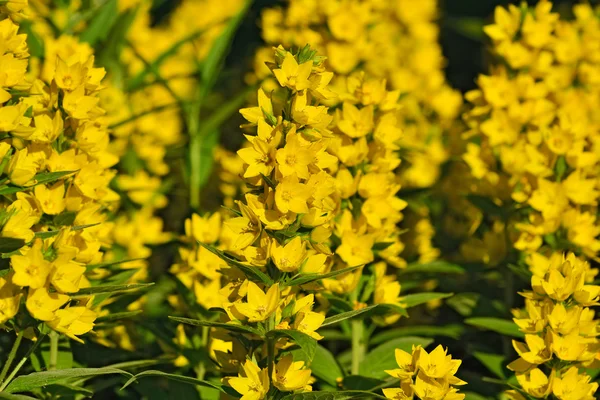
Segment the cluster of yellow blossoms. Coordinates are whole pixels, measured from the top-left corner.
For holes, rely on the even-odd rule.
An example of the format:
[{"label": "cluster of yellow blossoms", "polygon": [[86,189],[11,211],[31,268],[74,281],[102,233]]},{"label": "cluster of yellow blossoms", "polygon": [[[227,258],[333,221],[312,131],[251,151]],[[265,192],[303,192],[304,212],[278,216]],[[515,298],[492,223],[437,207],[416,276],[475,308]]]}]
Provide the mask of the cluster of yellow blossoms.
[{"label": "cluster of yellow blossoms", "polygon": [[[21,297],[25,298],[25,307],[32,317],[73,338],[91,330],[96,316],[89,296],[76,295],[79,290],[90,286],[90,279],[98,279],[104,275],[101,268],[95,270],[93,265],[102,262],[102,247],[110,244],[110,224],[105,223],[108,210],[115,207],[119,196],[108,187],[115,173],[110,169],[119,159],[107,151],[109,135],[102,118],[104,110],[99,107],[98,91],[105,73],[103,68],[94,68],[94,55],[75,46],[54,52],[48,47],[42,66],[30,61],[26,34],[18,34],[20,13],[12,13],[0,22],[0,37],[2,56],[0,127],[2,134],[0,149],[2,156],[2,204],[0,210],[2,257],[8,262],[0,272],[0,323],[11,321],[16,329],[26,328],[25,314],[20,312]],[[25,7],[27,2],[15,2]],[[14,2],[8,2],[8,11]]]},{"label": "cluster of yellow blossoms", "polygon": [[[439,29],[435,21],[437,13],[437,0],[416,3],[410,0],[378,1],[341,0],[322,2],[311,0],[290,0],[285,8],[265,9],[261,22],[263,39],[269,44],[300,48],[308,43],[327,58],[326,64],[336,75],[332,80],[332,91],[341,94],[356,89],[360,81],[367,81],[370,90],[379,91],[388,87],[400,93],[393,113],[398,125],[404,132],[398,141],[402,148],[404,162],[401,167],[392,168],[406,187],[431,187],[439,178],[442,164],[448,159],[448,151],[444,145],[445,135],[453,127],[462,102],[460,94],[447,86],[442,69],[444,61],[437,39]],[[404,255],[425,262],[436,259],[440,252],[431,244],[434,232],[426,207],[416,205],[403,225],[410,226],[411,234],[404,240],[409,242]],[[276,81],[269,78],[269,69],[264,67],[265,61],[272,61],[272,53],[268,47],[258,51],[255,58],[255,74],[251,80],[260,79],[265,90],[269,91],[277,87]],[[333,105],[346,99],[340,96],[323,100],[325,104]],[[366,113],[360,117],[366,125],[374,123]],[[224,187],[232,192],[232,184]],[[352,103],[361,102],[354,97]]]},{"label": "cluster of yellow blossoms", "polygon": [[389,375],[400,380],[400,388],[391,388],[383,389],[384,397],[395,400],[406,400],[413,399],[415,395],[422,400],[461,400],[465,398],[464,394],[458,393],[457,389],[452,387],[467,384],[455,376],[462,361],[454,359],[439,344],[430,354],[420,346],[413,346],[412,354],[399,349],[395,349],[395,356],[398,369],[384,371]]},{"label": "cluster of yellow blossoms", "polygon": [[[571,253],[566,256],[555,254],[548,258],[534,253],[531,283],[533,290],[522,293],[526,300],[526,309],[522,311],[515,311],[515,321],[525,336],[525,343],[513,341],[514,347],[520,357],[509,365],[509,369],[513,370],[522,389],[529,395],[535,398],[545,398],[551,393],[559,400],[593,400],[598,386],[582,368],[597,368],[600,364],[600,343],[598,339],[598,320],[594,318],[594,312],[588,307],[597,305],[600,298],[600,286],[590,284],[598,273],[598,269],[592,269],[589,264]],[[517,391],[513,390],[508,392],[510,398],[517,400],[526,399]]]},{"label": "cluster of yellow blossoms", "polygon": [[[441,49],[437,41],[439,29],[435,21],[437,13],[437,0],[429,0],[416,3],[410,0],[380,1],[341,0],[322,2],[311,0],[291,0],[285,9],[277,8],[264,10],[262,17],[262,36],[268,44],[300,47],[309,42],[320,54],[326,55],[328,66],[338,75],[338,80],[333,82],[335,87],[344,87],[344,77],[361,68],[368,77],[386,80],[392,89],[398,90],[402,95],[397,112],[398,120],[404,132],[403,144],[408,151],[408,164],[402,175],[408,186],[427,187],[435,183],[440,173],[439,167],[447,158],[447,152],[444,147],[442,131],[448,129],[458,114],[462,102],[460,94],[447,86],[442,68],[444,63]],[[268,74],[262,65],[268,54],[267,50],[258,52],[256,72],[260,78]]]},{"label": "cluster of yellow blossoms", "polygon": [[481,76],[478,81],[480,89],[467,93],[466,97],[474,106],[464,117],[470,129],[465,136],[472,139],[467,145],[463,157],[481,188],[481,194],[493,197],[497,203],[510,210],[510,235],[516,249],[527,254],[548,248],[577,250],[592,258],[600,251],[599,228],[595,211],[600,193],[597,186],[600,167],[597,145],[600,129],[600,118],[597,112],[600,102],[600,20],[588,3],[573,7],[575,20],[562,22],[556,13],[551,12],[552,3],[541,0],[533,10],[523,7],[497,8],[495,23],[484,28],[494,42],[494,49],[506,64],[495,67],[490,76]]}]

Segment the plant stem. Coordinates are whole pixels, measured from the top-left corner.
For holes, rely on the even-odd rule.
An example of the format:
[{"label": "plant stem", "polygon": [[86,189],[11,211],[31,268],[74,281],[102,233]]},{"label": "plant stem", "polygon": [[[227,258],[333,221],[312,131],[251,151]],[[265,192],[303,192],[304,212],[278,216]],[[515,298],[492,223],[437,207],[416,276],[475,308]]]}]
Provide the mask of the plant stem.
[{"label": "plant stem", "polygon": [[38,339],[31,347],[23,358],[19,362],[13,370],[8,377],[2,384],[0,387],[0,393],[5,389],[25,363],[27,360],[45,338],[47,334],[42,334]]},{"label": "plant stem", "polygon": [[49,362],[48,369],[53,370],[57,369],[58,357],[58,349],[59,335],[56,331],[52,331],[49,333],[50,341],[50,349]]},{"label": "plant stem", "polygon": [[23,337],[23,331],[19,331],[17,335],[15,342],[14,342],[5,364],[0,374],[0,384],[2,383],[7,374],[12,363],[13,362]]},{"label": "plant stem", "polygon": [[352,362],[351,371],[354,376],[359,374],[360,365],[364,358],[366,350],[365,335],[363,320],[359,318],[351,319],[352,339]]}]

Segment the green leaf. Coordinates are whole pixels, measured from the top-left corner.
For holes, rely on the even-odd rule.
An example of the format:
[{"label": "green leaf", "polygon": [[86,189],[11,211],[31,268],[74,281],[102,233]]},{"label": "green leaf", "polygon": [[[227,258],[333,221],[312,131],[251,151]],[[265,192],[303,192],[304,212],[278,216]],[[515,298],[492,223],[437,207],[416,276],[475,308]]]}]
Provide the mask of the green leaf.
[{"label": "green leaf", "polygon": [[89,43],[91,46],[95,46],[98,42],[106,39],[112,27],[120,16],[117,7],[117,0],[107,0],[97,11],[94,17],[85,30],[80,35],[80,41]]},{"label": "green leaf", "polygon": [[366,377],[358,375],[351,375],[345,377],[342,383],[344,389],[351,390],[363,390],[367,391],[372,390],[377,387],[384,383],[382,380],[373,378]]},{"label": "green leaf", "polygon": [[0,253],[11,253],[19,249],[25,245],[26,243],[23,239],[4,237],[0,237]]},{"label": "green leaf", "polygon": [[326,318],[321,326],[322,327],[332,325],[347,319],[352,318],[359,315],[370,311],[379,306],[377,305],[373,305],[361,309],[355,310],[350,311],[342,313]]},{"label": "green leaf", "polygon": [[21,23],[21,25],[24,29],[24,31],[27,35],[27,42],[28,48],[30,55],[36,58],[42,58],[44,55],[44,43],[43,41],[32,28],[33,27],[33,23]]},{"label": "green leaf", "polygon": [[74,222],[76,218],[77,214],[77,212],[70,211],[72,212],[67,211],[57,215],[53,218],[53,224],[57,226],[71,226]]},{"label": "green leaf", "polygon": [[181,317],[169,316],[171,320],[185,324],[195,326],[204,326],[220,328],[234,332],[257,335],[262,337],[262,333],[258,330],[247,326],[234,324],[208,321],[199,320]]},{"label": "green leaf", "polygon": [[91,295],[104,294],[129,293],[138,290],[142,290],[154,285],[154,283],[131,283],[133,284],[110,285],[97,286],[85,288],[81,289],[76,293],[71,297],[82,297]]},{"label": "green leaf", "polygon": [[129,259],[112,262],[103,263],[95,264],[90,264],[86,267],[88,272],[89,271],[98,268],[104,268],[116,265],[126,264],[125,263],[143,260],[146,260],[143,258],[137,258],[135,259]]},{"label": "green leaf", "polygon": [[408,265],[405,269],[401,271],[401,274],[416,273],[423,273],[436,274],[440,273],[451,274],[464,274],[465,270],[458,265],[454,264],[444,261],[431,261],[433,262],[423,264],[417,263],[412,263]]},{"label": "green leaf", "polygon": [[363,267],[363,265],[358,266],[350,267],[334,271],[324,274],[303,274],[299,275],[284,283],[282,286],[296,286],[301,285],[320,280],[330,278],[347,273],[351,272],[355,270]]},{"label": "green leaf", "polygon": [[470,39],[481,42],[485,41],[485,33],[483,29],[485,24],[485,20],[481,18],[473,17],[461,17],[459,18],[446,18],[446,22],[450,28],[454,30],[464,36]]},{"label": "green leaf", "polygon": [[113,313],[99,317],[96,319],[95,323],[111,322],[113,321],[133,318],[134,317],[142,313],[144,311],[142,310],[135,310],[137,311],[125,312]]},{"label": "green leaf", "polygon": [[248,279],[261,282],[269,286],[271,286],[273,283],[272,279],[267,275],[257,268],[245,265],[238,261],[228,256],[223,252],[217,249],[212,246],[199,242],[198,243],[199,245],[205,248],[223,260],[231,266],[235,267],[239,269],[245,274]]},{"label": "green leaf", "polygon": [[486,317],[478,317],[474,318],[469,318],[465,320],[465,323],[474,326],[487,330],[491,330],[500,334],[517,338],[524,338],[524,334],[520,332],[517,325],[512,321],[498,318]]},{"label": "green leaf", "polygon": [[401,298],[399,302],[407,308],[413,307],[422,304],[435,300],[447,298],[453,296],[453,293],[424,292],[422,293],[410,294]]},{"label": "green leaf", "polygon": [[[376,315],[377,314],[383,314],[388,315],[386,314],[393,313],[400,314],[401,316],[408,317],[408,313],[406,310],[406,308],[401,305],[397,304],[385,303],[381,303],[377,305]],[[381,313],[379,312],[382,311]]]},{"label": "green leaf", "polygon": [[332,386],[337,387],[337,378],[342,378],[344,374],[336,360],[335,356],[328,350],[321,345],[317,344],[316,350],[310,367],[313,375],[328,383]]},{"label": "green leaf", "polygon": [[506,214],[503,208],[495,203],[489,198],[484,196],[469,194],[471,195],[467,195],[467,200],[472,203],[475,207],[479,208],[484,214],[502,217]]},{"label": "green leaf", "polygon": [[11,394],[4,392],[0,392],[0,399],[3,400],[39,400],[35,398],[28,396],[15,394]]},{"label": "green leaf", "polygon": [[478,360],[490,371],[495,374],[498,378],[503,379],[507,379],[504,369],[505,362],[505,358],[503,355],[480,352],[473,352],[474,357]]},{"label": "green leaf", "polygon": [[424,347],[432,343],[433,339],[418,337],[402,337],[387,342],[377,347],[368,353],[360,365],[359,372],[360,375],[373,378],[382,379],[388,376],[384,371],[393,369],[397,367],[395,356],[395,349],[400,349],[410,353],[413,345],[420,345]]},{"label": "green leaf", "polygon": [[440,326],[430,326],[426,325],[414,326],[406,326],[393,329],[388,329],[383,331],[370,339],[368,343],[375,345],[380,344],[393,339],[404,336],[420,336],[433,337],[442,336],[457,339],[461,336],[465,328],[459,324],[450,324],[452,325]]},{"label": "green leaf", "polygon": [[[78,172],[75,170],[73,171],[64,171],[48,172],[44,172],[36,174],[33,179],[35,180],[36,185],[54,182],[66,176]],[[29,188],[23,188],[24,190]]]},{"label": "green leaf", "polygon": [[[124,284],[135,275],[138,271],[138,269],[129,269],[131,270],[126,270],[115,275],[106,281],[113,285],[120,285]],[[99,293],[95,294],[93,304],[95,307],[101,304],[115,293],[119,292],[115,292],[113,293]]]},{"label": "green leaf", "polygon": [[280,399],[282,400],[345,400],[363,398],[369,398],[386,399],[385,397],[371,392],[354,390],[349,390],[347,391],[339,391],[335,392],[331,391],[319,391],[289,394]]},{"label": "green leaf", "polygon": [[131,376],[131,374],[125,371],[119,369],[105,367],[107,368],[77,368],[38,372],[32,373],[28,375],[20,376],[13,380],[5,389],[5,393],[11,393],[28,392],[46,386],[57,383],[67,383],[71,380],[79,378],[86,378],[103,375],[114,374],[118,374],[126,376]]},{"label": "green leaf", "polygon": [[472,392],[463,392],[465,395],[465,399],[463,400],[492,400],[492,398],[483,396],[479,394]]},{"label": "green leaf", "polygon": [[149,370],[140,373],[134,376],[125,383],[121,389],[122,390],[124,389],[141,378],[148,377],[161,377],[167,379],[185,383],[196,386],[206,387],[219,390],[219,391],[223,392],[222,386],[206,381],[186,376],[174,374],[166,373],[161,371],[155,370]]},{"label": "green leaf", "polygon": [[206,94],[211,90],[221,69],[229,48],[236,32],[252,1],[246,1],[244,5],[238,13],[228,21],[227,25],[219,37],[214,42],[208,54],[202,63],[201,75],[202,89]]},{"label": "green leaf", "polygon": [[219,130],[215,128],[205,134],[198,135],[197,141],[194,142],[194,148],[190,148],[190,157],[196,158],[193,162],[194,168],[197,168],[197,172],[191,171],[190,176],[193,181],[191,183],[192,190],[201,191],[208,181],[212,172],[214,161],[214,149],[218,144],[220,135]]},{"label": "green leaf", "polygon": [[302,332],[290,329],[285,329],[283,330],[272,330],[267,333],[267,337],[274,338],[272,339],[285,337],[289,339],[301,349],[303,354],[302,359],[310,362],[314,359],[315,351],[316,353],[317,342],[314,338]]}]

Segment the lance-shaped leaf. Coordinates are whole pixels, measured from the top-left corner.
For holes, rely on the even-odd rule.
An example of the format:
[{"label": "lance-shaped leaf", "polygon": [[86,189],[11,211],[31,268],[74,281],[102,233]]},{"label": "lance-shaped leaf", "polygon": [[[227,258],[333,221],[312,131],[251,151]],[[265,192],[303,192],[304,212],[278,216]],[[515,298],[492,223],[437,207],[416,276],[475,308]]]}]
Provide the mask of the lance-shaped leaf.
[{"label": "lance-shaped leaf", "polygon": [[174,374],[166,373],[161,371],[155,370],[149,370],[140,373],[134,376],[125,383],[121,389],[124,389],[141,378],[150,377],[161,377],[167,379],[185,383],[196,386],[206,387],[218,390],[223,392],[222,386],[217,384],[202,380],[186,376]]},{"label": "lance-shaped leaf", "polygon": [[424,292],[422,293],[410,294],[401,298],[399,302],[407,308],[413,307],[422,304],[435,300],[447,298],[453,296],[453,293]]},{"label": "lance-shaped leaf", "polygon": [[75,368],[50,371],[37,372],[15,378],[5,389],[5,393],[12,393],[29,392],[36,389],[58,383],[67,383],[73,380],[81,378],[88,378],[102,375],[115,374],[119,374],[125,376],[133,376],[129,373],[120,369],[104,367],[106,368]]},{"label": "lance-shaped leaf", "polygon": [[305,284],[320,280],[334,277],[340,275],[348,273],[363,267],[363,265],[358,266],[350,267],[338,270],[323,274],[312,273],[310,274],[302,274],[295,276],[281,286],[296,286]]},{"label": "lance-shaped leaf", "polygon": [[344,320],[352,318],[364,313],[369,312],[379,306],[377,305],[373,305],[361,309],[355,310],[350,311],[342,313],[326,318],[321,326],[322,327],[332,325],[340,322]]},{"label": "lance-shaped leaf", "polygon": [[487,330],[490,330],[499,333],[503,335],[510,336],[518,338],[523,338],[524,334],[520,331],[517,325],[512,321],[499,318],[485,317],[477,317],[473,318],[469,318],[465,320],[465,323],[474,326]]},{"label": "lance-shaped leaf", "polygon": [[181,317],[169,316],[171,320],[185,324],[195,326],[204,326],[211,327],[220,328],[234,332],[257,335],[262,337],[262,332],[257,329],[250,327],[242,325],[230,323],[215,322],[211,321],[206,321]]},{"label": "lance-shaped leaf", "polygon": [[71,297],[75,298],[79,297],[83,297],[91,295],[102,294],[106,294],[129,293],[138,290],[142,290],[154,285],[154,283],[131,283],[133,284],[110,285],[96,286],[87,288],[83,288],[73,295]]},{"label": "lance-shaped leaf", "polygon": [[128,319],[132,318],[142,313],[144,311],[140,310],[135,310],[137,311],[125,312],[113,313],[99,317],[95,320],[95,323],[99,323],[110,322],[119,320]]},{"label": "lance-shaped leaf", "polygon": [[266,274],[257,268],[246,265],[228,256],[223,252],[219,250],[212,246],[199,242],[197,243],[219,257],[229,265],[236,268],[240,269],[244,273],[248,279],[261,282],[269,286],[273,284],[272,279]]},{"label": "lance-shaped leaf", "polygon": [[461,266],[444,261],[439,260],[426,263],[413,263],[409,264],[406,268],[401,271],[401,274],[416,274],[420,273],[427,274],[436,274],[440,273],[451,274],[464,274],[465,270]]},{"label": "lance-shaped leaf", "polygon": [[317,344],[316,351],[314,355],[312,363],[310,366],[313,375],[321,379],[334,387],[337,386],[338,378],[342,378],[344,374],[335,357],[332,353],[321,345]]},{"label": "lance-shaped leaf", "polygon": [[364,398],[375,399],[386,399],[385,397],[368,391],[349,390],[347,391],[339,391],[335,392],[331,391],[318,391],[290,394],[285,396],[280,400],[346,400]]},{"label": "lance-shaped leaf", "polygon": [[300,347],[303,354],[302,359],[311,362],[313,359],[316,351],[317,341],[310,336],[302,332],[296,330],[288,329],[283,329],[281,330],[272,330],[267,333],[267,338],[275,339],[284,337],[289,339],[295,344]]}]

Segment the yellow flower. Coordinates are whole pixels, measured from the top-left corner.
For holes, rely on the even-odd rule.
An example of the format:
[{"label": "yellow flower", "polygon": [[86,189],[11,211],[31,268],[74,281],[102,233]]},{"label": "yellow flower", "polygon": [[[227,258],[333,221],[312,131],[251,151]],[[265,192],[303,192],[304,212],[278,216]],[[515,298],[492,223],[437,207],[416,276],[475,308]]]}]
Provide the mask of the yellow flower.
[{"label": "yellow flower", "polygon": [[57,215],[64,211],[66,205],[64,200],[65,190],[63,181],[59,181],[49,187],[43,184],[35,186],[34,191],[35,196],[39,203],[44,213],[50,215]]},{"label": "yellow flower", "polygon": [[311,148],[306,144],[301,144],[299,134],[292,134],[288,133],[285,146],[277,150],[276,157],[279,170],[284,177],[294,174],[301,179],[309,179],[309,173],[308,166],[313,162],[315,155]]},{"label": "yellow flower", "polygon": [[294,391],[302,388],[308,385],[311,375],[311,370],[307,369],[304,369],[304,362],[300,361],[294,362],[292,354],[288,354],[280,359],[275,366],[273,372],[273,385],[282,391]]},{"label": "yellow flower", "polygon": [[311,311],[307,311],[305,312],[298,312],[294,321],[292,328],[299,331],[304,333],[312,337],[317,340],[320,340],[324,337],[316,332],[325,320],[325,315],[323,314]]},{"label": "yellow flower", "polygon": [[305,258],[306,254],[305,244],[301,237],[296,236],[284,246],[279,245],[278,241],[274,241],[271,250],[271,257],[276,267],[283,272],[292,272],[297,270],[301,265]]},{"label": "yellow flower", "polygon": [[9,274],[0,278],[0,324],[3,324],[16,315],[19,309],[20,302],[22,295],[22,291],[20,287],[12,283],[13,274],[9,272]]},{"label": "yellow flower", "polygon": [[235,304],[235,308],[238,312],[247,317],[249,322],[259,322],[264,321],[272,315],[278,308],[280,300],[280,293],[278,284],[271,286],[266,293],[259,288],[258,285],[251,281],[248,281],[247,296],[247,302],[239,302]]},{"label": "yellow flower", "polygon": [[69,296],[58,293],[49,293],[47,286],[36,289],[29,289],[26,302],[27,309],[33,317],[42,321],[50,321],[54,319],[56,310],[57,310],[69,300]]},{"label": "yellow flower", "polygon": [[292,53],[286,52],[281,68],[275,69],[274,68],[273,73],[277,79],[281,86],[287,87],[294,90],[300,91],[309,88],[311,85],[308,79],[312,70],[312,61],[305,62],[299,65]]},{"label": "yellow flower", "polygon": [[424,349],[420,351],[418,357],[418,366],[423,373],[429,378],[442,379],[446,379],[455,374],[461,364],[461,360],[453,360],[451,356],[447,355],[447,351],[439,344],[431,353],[427,353]]},{"label": "yellow flower", "polygon": [[44,259],[43,250],[42,248],[43,244],[42,240],[38,239],[34,243],[32,247],[23,255],[19,255],[11,256],[11,264],[15,274],[13,278],[13,283],[23,287],[28,286],[33,289],[37,289],[46,285],[47,278],[51,270],[51,263]]},{"label": "yellow flower", "polygon": [[92,330],[94,326],[94,322],[96,318],[96,313],[84,306],[75,306],[55,311],[55,318],[47,323],[53,329],[66,335],[72,339],[82,343],[84,341],[76,336],[82,335]]},{"label": "yellow flower", "polygon": [[547,396],[550,392],[552,388],[552,382],[554,378],[554,372],[551,373],[549,379],[539,368],[535,368],[527,372],[516,375],[518,381],[522,388],[529,394],[537,398],[542,398]]},{"label": "yellow flower", "polygon": [[246,360],[238,377],[229,378],[227,381],[230,386],[242,395],[241,400],[261,400],[265,398],[270,386],[268,370],[266,368],[261,370],[257,365],[250,360]]},{"label": "yellow flower", "polygon": [[417,363],[419,359],[420,354],[424,351],[420,346],[414,347],[413,345],[412,354],[408,353],[401,349],[395,349],[395,358],[398,368],[391,370],[386,370],[385,372],[390,375],[403,381],[407,379],[411,379],[417,372]]},{"label": "yellow flower", "polygon": [[358,235],[352,232],[346,231],[342,236],[342,242],[336,251],[342,260],[350,266],[356,266],[368,264],[373,261],[374,257],[372,250],[374,240],[372,236],[368,235]]},{"label": "yellow flower", "polygon": [[289,211],[296,213],[303,214],[308,213],[307,201],[311,197],[311,193],[307,185],[300,183],[297,176],[295,174],[286,177],[278,184],[275,190],[275,203],[280,212],[286,213]]},{"label": "yellow flower", "polygon": [[560,376],[555,378],[552,385],[552,393],[560,400],[592,400],[596,397],[594,395],[598,388],[598,382],[590,382],[591,378],[588,374],[579,374],[578,367],[572,367]]}]

